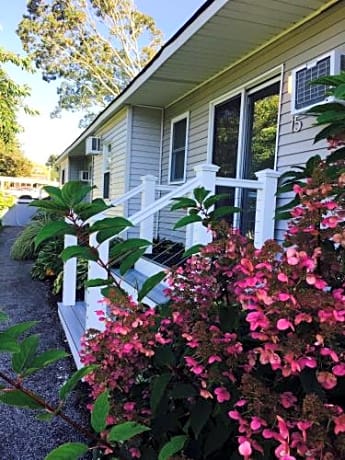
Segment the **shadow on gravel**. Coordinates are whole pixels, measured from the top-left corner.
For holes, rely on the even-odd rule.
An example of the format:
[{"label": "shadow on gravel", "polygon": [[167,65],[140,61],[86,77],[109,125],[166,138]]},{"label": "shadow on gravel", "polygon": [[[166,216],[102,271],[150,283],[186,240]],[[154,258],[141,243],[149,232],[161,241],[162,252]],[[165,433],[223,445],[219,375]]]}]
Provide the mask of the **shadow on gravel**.
[{"label": "shadow on gravel", "polygon": [[[35,320],[40,322],[32,329],[32,333],[39,334],[41,351],[49,349],[65,349],[69,352],[62,329],[59,322],[55,298],[51,296],[47,285],[41,282],[32,280],[30,274],[31,262],[12,261],[9,257],[10,247],[21,229],[17,227],[4,227],[0,234],[0,259],[1,263],[0,278],[0,308],[9,315],[10,321],[1,328],[21,322]],[[0,460],[43,460],[52,449],[63,443],[70,441],[86,441],[60,419],[56,418],[49,423],[38,421],[31,410],[24,410],[0,404]],[[58,390],[71,373],[75,371],[73,360],[70,357],[52,365],[32,376],[27,381],[27,386],[38,393],[53,404],[58,402],[57,398]],[[86,399],[86,388],[81,384],[68,401],[66,412],[73,419],[87,426],[89,418],[89,414],[85,407]],[[9,356],[4,353],[0,353],[0,368],[3,372],[8,369]]]}]

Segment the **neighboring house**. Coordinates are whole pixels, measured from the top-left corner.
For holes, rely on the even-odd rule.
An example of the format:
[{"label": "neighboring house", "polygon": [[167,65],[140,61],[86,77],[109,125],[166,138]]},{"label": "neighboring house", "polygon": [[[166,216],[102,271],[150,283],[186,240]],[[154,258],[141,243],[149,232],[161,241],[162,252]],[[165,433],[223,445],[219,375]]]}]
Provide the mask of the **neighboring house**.
[{"label": "neighboring house", "polygon": [[[187,184],[195,175],[195,166],[212,163],[219,166],[216,182],[209,182],[204,173],[199,171],[199,179],[205,178],[205,186],[228,192],[230,202],[240,205],[246,211],[234,222],[244,231],[255,231],[259,243],[268,235],[280,239],[285,224],[278,222],[274,230],[272,226],[272,215],[276,179],[273,172],[269,177],[259,179],[266,189],[255,206],[255,190],[233,188],[242,181],[255,179],[254,172],[268,168],[282,171],[296,164],[302,164],[317,151],[323,152],[325,145],[312,143],[318,128],[313,127],[313,119],[304,115],[305,109],[326,99],[325,87],[311,87],[308,82],[318,76],[336,73],[345,68],[345,2],[336,0],[307,0],[303,1],[267,0],[208,0],[178,32],[171,38],[157,55],[128,86],[60,156],[61,181],[83,178],[96,186],[94,196],[102,196],[118,202],[115,212],[130,217],[135,216],[141,205],[150,206],[152,198],[129,197],[128,192],[141,185],[141,176],[152,175],[157,178],[156,197],[170,192],[173,186],[179,186],[184,193],[189,191]],[[172,227],[177,217],[161,205],[155,214],[144,221],[154,229],[152,235],[184,242],[186,235],[182,232],[173,232]],[[254,207],[263,214],[254,228]],[[187,244],[191,243],[199,234],[191,238],[187,232]],[[128,200],[121,200],[121,196],[127,193]],[[146,233],[142,225],[141,234]]]}]

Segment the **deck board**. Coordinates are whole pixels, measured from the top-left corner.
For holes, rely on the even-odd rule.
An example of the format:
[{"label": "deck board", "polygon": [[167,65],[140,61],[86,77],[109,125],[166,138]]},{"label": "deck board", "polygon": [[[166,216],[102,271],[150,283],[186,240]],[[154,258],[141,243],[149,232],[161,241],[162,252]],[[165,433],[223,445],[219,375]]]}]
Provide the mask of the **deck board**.
[{"label": "deck board", "polygon": [[85,332],[86,314],[86,306],[85,302],[78,302],[73,306],[67,306],[60,303],[58,305],[58,311],[60,319],[70,348],[75,362],[78,368],[82,367],[81,366],[79,354],[80,350],[80,343],[81,339]]}]

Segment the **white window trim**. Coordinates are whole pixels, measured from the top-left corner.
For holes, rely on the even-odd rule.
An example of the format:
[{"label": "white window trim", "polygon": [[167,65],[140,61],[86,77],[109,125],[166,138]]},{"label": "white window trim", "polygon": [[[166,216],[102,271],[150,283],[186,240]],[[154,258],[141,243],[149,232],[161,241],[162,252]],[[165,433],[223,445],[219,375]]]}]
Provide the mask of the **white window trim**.
[{"label": "white window trim", "polygon": [[[168,177],[168,184],[172,184],[171,185],[184,183],[186,181],[187,169],[187,158],[188,154],[189,136],[189,132],[190,112],[188,111],[175,117],[171,120],[170,135],[169,160]],[[184,166],[184,174],[183,179],[176,181],[171,180],[172,155],[173,141],[173,132],[174,124],[186,118],[186,136]]]},{"label": "white window trim", "polygon": [[278,144],[280,120],[281,101],[282,97],[283,75],[284,65],[282,64],[272,69],[236,88],[210,101],[209,106],[208,140],[207,145],[207,163],[212,163],[213,159],[214,126],[215,107],[220,104],[240,94],[241,94],[241,110],[239,132],[239,139],[237,157],[236,178],[240,178],[241,166],[241,154],[243,146],[243,134],[245,122],[245,118],[246,96],[266,87],[275,82],[280,81],[280,98],[277,122],[277,140],[275,154],[274,169],[276,169],[278,148]]}]

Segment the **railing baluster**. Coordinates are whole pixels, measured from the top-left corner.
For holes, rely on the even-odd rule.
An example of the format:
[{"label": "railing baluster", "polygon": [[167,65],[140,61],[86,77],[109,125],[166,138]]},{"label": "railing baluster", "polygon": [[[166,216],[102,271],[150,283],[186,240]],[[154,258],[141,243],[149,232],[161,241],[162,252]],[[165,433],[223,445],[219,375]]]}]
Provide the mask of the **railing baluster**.
[{"label": "railing baluster", "polygon": [[[64,263],[63,276],[62,301],[63,305],[74,306],[76,302],[76,296],[77,274],[77,260],[75,257],[68,260]],[[65,235],[64,240],[64,248],[77,245],[78,241],[77,237],[73,235]]]}]

